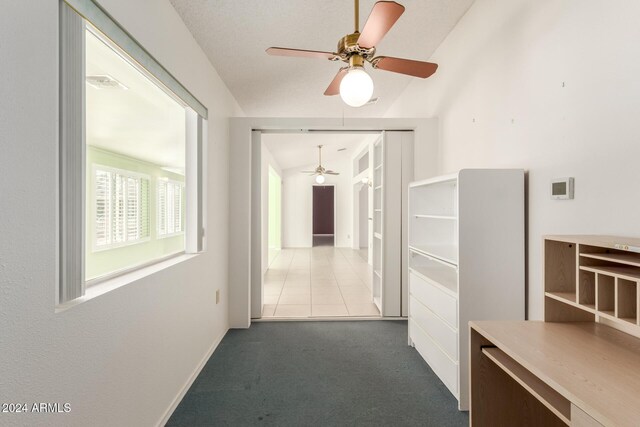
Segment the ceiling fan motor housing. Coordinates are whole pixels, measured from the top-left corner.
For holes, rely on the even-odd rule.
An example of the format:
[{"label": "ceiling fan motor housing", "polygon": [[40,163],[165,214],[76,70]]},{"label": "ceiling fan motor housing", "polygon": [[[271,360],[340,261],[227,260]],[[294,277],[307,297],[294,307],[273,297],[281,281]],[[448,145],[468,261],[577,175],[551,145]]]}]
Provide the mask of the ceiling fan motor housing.
[{"label": "ceiling fan motor housing", "polygon": [[375,54],[375,47],[365,48],[359,46],[357,42],[360,36],[360,32],[354,32],[356,33],[349,34],[340,39],[338,43],[337,50],[338,59],[339,59],[345,62],[350,62],[350,58],[356,55],[364,59],[373,58]]}]

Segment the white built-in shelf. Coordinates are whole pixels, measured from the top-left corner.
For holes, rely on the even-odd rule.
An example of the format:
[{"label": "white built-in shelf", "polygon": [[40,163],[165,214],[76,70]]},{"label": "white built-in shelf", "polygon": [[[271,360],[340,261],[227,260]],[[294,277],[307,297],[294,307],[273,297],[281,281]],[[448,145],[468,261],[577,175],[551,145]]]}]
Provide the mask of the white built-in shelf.
[{"label": "white built-in shelf", "polygon": [[[524,170],[482,169],[467,169],[456,173],[416,182],[409,184],[408,233],[409,320],[408,324],[410,341],[459,402],[459,410],[469,409],[469,344],[468,325],[470,320],[523,320],[525,305]],[[556,295],[552,296],[568,302],[570,297],[577,304],[576,293],[572,296]]]},{"label": "white built-in shelf", "polygon": [[441,215],[421,214],[415,214],[414,217],[417,218],[435,219],[448,220],[457,220],[456,216],[445,215]]},{"label": "white built-in shelf", "polygon": [[380,239],[381,241],[382,237],[381,233],[379,233],[375,232],[374,235],[374,236],[376,239]]},{"label": "white built-in shelf", "polygon": [[382,185],[378,186],[377,186],[373,189],[377,190],[381,190],[382,189]]},{"label": "white built-in shelf", "polygon": [[374,270],[374,274],[380,278],[382,277],[380,272],[376,270]]},{"label": "white built-in shelf", "polygon": [[382,212],[382,210],[380,209],[374,209],[375,212]]},{"label": "white built-in shelf", "polygon": [[450,174],[436,177],[410,183],[409,188],[428,186],[435,184],[446,183],[457,184],[458,178],[458,173]]},{"label": "white built-in shelf", "polygon": [[375,166],[374,170],[377,170],[381,168],[382,166],[382,164],[378,164],[380,165]]},{"label": "white built-in shelf", "polygon": [[426,280],[427,280],[440,286],[447,292],[457,298],[457,273],[455,269],[444,266],[433,267],[417,266],[413,266],[409,268],[410,271]]},{"label": "white built-in shelf", "polygon": [[428,245],[410,245],[409,249],[414,251],[446,262],[455,266],[457,266],[458,262],[458,249],[456,245],[436,244],[430,244]]}]

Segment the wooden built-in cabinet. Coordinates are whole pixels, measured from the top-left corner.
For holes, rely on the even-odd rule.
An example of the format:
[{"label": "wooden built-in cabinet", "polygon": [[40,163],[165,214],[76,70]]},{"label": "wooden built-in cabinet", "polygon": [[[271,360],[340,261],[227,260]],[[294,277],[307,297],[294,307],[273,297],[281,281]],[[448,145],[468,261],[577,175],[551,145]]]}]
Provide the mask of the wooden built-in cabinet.
[{"label": "wooden built-in cabinet", "polygon": [[581,427],[612,426],[640,426],[640,325],[638,316],[640,275],[640,239],[606,236],[546,236],[543,243],[545,321],[474,321],[470,323],[471,410],[469,419],[474,427],[502,425],[533,426],[567,425]]},{"label": "wooden built-in cabinet", "polygon": [[569,321],[574,320],[597,321],[640,337],[640,320],[638,316],[640,301],[640,294],[638,288],[640,281],[640,239],[628,239],[609,236],[548,236],[544,241],[545,261],[545,319],[555,321]]}]

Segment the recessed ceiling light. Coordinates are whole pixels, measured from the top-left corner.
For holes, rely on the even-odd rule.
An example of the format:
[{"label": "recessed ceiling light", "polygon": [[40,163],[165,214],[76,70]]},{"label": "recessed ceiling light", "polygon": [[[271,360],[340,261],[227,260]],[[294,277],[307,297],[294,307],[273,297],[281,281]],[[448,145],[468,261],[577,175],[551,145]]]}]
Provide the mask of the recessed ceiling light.
[{"label": "recessed ceiling light", "polygon": [[114,89],[127,90],[128,88],[124,85],[114,78],[108,75],[90,75],[86,77],[87,83],[91,86],[97,89]]}]

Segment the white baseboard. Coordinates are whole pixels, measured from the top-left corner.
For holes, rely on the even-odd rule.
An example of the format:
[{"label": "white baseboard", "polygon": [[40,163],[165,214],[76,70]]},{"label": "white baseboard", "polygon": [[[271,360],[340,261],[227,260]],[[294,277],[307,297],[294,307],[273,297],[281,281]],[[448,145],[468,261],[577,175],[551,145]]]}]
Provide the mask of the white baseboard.
[{"label": "white baseboard", "polygon": [[224,337],[228,331],[228,329],[215,340],[210,348],[196,367],[186,382],[163,415],[157,425],[159,427],[164,427],[187,392],[206,364],[209,359]]}]

